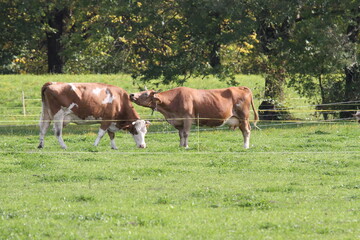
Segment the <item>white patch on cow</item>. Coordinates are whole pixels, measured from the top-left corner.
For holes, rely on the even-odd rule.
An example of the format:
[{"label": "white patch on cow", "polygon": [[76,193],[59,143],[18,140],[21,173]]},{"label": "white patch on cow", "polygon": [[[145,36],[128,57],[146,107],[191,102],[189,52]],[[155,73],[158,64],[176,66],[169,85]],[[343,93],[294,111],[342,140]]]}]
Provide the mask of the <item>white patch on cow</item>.
[{"label": "white patch on cow", "polygon": [[96,95],[98,96],[103,89],[105,92],[105,88],[98,88],[98,87],[92,90],[92,92]]},{"label": "white patch on cow", "polygon": [[66,125],[71,122],[81,125],[92,124],[100,123],[102,119],[100,116],[100,118],[96,118],[92,116],[89,116],[84,119],[79,118],[77,115],[72,112],[64,116],[64,125]]},{"label": "white patch on cow", "polygon": [[71,85],[71,90],[75,91],[77,89],[75,85],[73,83],[69,83],[70,87]]},{"label": "white patch on cow", "polygon": [[51,82],[51,84],[57,84],[57,82]]},{"label": "white patch on cow", "polygon": [[238,118],[233,116],[231,117],[226,120],[225,121],[223,125],[226,125],[224,124],[231,126],[239,126],[240,124],[240,122]]},{"label": "white patch on cow", "polygon": [[112,103],[115,98],[116,97],[112,96],[111,92],[108,90],[106,90],[106,94],[107,94],[106,98],[102,101],[102,104],[105,104]]},{"label": "white patch on cow", "polygon": [[359,119],[360,119],[360,111],[357,111],[355,115],[356,118]]},{"label": "white patch on cow", "polygon": [[250,132],[247,133],[246,131],[244,134],[243,132],[244,142],[244,148],[247,149],[249,148],[250,142]]},{"label": "white patch on cow", "polygon": [[108,129],[109,131],[114,132],[121,130],[120,129],[116,127],[116,123],[114,122],[112,122]]},{"label": "white patch on cow", "polygon": [[95,117],[91,115],[91,116],[86,117],[85,120],[88,121],[100,121],[103,119],[101,117],[97,118],[95,118]]},{"label": "white patch on cow", "polygon": [[98,137],[96,139],[94,143],[94,146],[97,146],[99,143],[101,139],[104,135],[106,132],[107,131],[103,130],[100,128],[98,133]]},{"label": "white patch on cow", "polygon": [[66,146],[63,140],[62,135],[62,131],[65,114],[65,111],[62,109],[60,109],[54,116],[54,131],[59,143],[63,149],[66,149]]},{"label": "white patch on cow", "polygon": [[117,148],[114,140],[115,139],[112,139],[110,140],[111,144],[111,148],[115,150],[119,149]]},{"label": "white patch on cow", "polygon": [[71,103],[68,108],[69,111],[73,110],[71,109],[74,108],[76,106],[77,107],[79,106],[75,103]]},{"label": "white patch on cow", "polygon": [[65,115],[70,114],[72,113],[72,109],[76,106],[77,107],[79,106],[75,103],[71,103],[68,107],[62,107],[62,111],[63,110]]},{"label": "white patch on cow", "polygon": [[131,124],[135,125],[134,126],[136,130],[137,134],[134,134],[133,137],[135,141],[137,146],[140,148],[146,148],[145,137],[145,136],[147,132],[146,122],[143,120],[137,120]]},{"label": "white patch on cow", "polygon": [[82,119],[73,112],[72,110],[74,107],[78,107],[79,106],[75,103],[72,103],[68,106],[70,107],[62,107],[62,109],[58,112],[62,111],[64,124],[65,125],[69,124],[71,122],[78,124],[92,124],[101,122],[102,118],[101,117],[97,118],[91,115],[87,117],[84,119]]},{"label": "white patch on cow", "polygon": [[81,119],[74,114],[72,110],[75,106],[77,107],[79,106],[75,103],[71,103],[68,107],[62,107],[62,109],[58,112],[63,111],[63,122],[64,126],[68,124],[74,120]]},{"label": "white patch on cow", "polygon": [[228,125],[231,129],[235,130],[238,126],[239,128],[240,123],[239,119],[237,117],[233,116],[229,117],[228,119],[224,120],[223,124],[221,124],[221,126]]},{"label": "white patch on cow", "polygon": [[71,122],[73,122],[77,123],[82,121],[82,119],[81,119],[76,115],[73,113],[69,113],[65,115],[64,118],[64,126],[65,126]]}]

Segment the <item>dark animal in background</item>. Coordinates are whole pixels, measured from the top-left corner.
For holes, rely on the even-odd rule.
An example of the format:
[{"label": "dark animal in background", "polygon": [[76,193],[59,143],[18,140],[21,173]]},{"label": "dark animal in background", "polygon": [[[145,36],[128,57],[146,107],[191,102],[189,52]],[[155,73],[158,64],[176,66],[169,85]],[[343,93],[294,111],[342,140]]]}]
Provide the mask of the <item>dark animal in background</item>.
[{"label": "dark animal in background", "polygon": [[360,111],[357,111],[357,113],[353,115],[355,116],[357,121],[360,123]]}]

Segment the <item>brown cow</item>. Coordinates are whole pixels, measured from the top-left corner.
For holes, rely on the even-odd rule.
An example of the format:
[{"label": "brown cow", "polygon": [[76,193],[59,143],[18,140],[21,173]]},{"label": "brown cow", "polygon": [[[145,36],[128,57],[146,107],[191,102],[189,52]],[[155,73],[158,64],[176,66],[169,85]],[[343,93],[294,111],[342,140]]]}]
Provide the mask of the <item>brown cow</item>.
[{"label": "brown cow", "polygon": [[259,118],[256,109],[255,111],[251,90],[246,87],[232,87],[223,89],[203,90],[199,90],[186,87],[180,87],[162,92],[157,92],[153,90],[148,90],[137,93],[130,94],[130,99],[138,105],[151,108],[158,111],[163,114],[167,121],[179,131],[180,141],[180,146],[188,148],[188,137],[192,123],[193,125],[198,123],[203,126],[209,126],[213,127],[225,124],[229,125],[233,129],[239,127],[242,132],[244,139],[244,148],[249,148],[250,134],[250,126],[249,122],[250,106],[252,107],[255,117],[254,126]]},{"label": "brown cow", "polygon": [[360,111],[357,111],[357,113],[353,115],[355,116],[357,121],[360,123]]},{"label": "brown cow", "polygon": [[42,98],[42,112],[40,122],[40,142],[38,148],[43,148],[44,144],[44,137],[51,121],[54,120],[54,132],[62,148],[67,149],[62,137],[62,128],[71,122],[79,124],[89,124],[100,123],[101,125],[96,139],[94,145],[97,146],[100,140],[107,131],[110,138],[112,149],[117,149],[114,140],[115,132],[121,129],[129,131],[133,136],[137,146],[141,148],[146,148],[145,137],[147,130],[148,121],[140,120],[139,116],[133,107],[128,95],[126,91],[118,87],[110,85],[98,83],[60,83],[50,82],[43,85],[41,92]]}]

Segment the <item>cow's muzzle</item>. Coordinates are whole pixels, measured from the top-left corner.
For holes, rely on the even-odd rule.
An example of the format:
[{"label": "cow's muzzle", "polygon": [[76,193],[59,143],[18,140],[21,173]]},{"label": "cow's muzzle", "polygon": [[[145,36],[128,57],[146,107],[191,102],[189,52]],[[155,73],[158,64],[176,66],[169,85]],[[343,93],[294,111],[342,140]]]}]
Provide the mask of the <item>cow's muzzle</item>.
[{"label": "cow's muzzle", "polygon": [[136,99],[135,100],[135,95],[134,94],[130,94],[129,96],[131,101],[135,101]]}]

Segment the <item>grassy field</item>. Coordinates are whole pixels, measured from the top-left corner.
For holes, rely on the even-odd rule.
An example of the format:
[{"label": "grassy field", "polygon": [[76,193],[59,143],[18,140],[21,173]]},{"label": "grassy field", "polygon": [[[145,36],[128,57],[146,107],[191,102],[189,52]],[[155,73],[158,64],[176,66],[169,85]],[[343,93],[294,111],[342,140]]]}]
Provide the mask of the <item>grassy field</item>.
[{"label": "grassy field", "polygon": [[[38,128],[32,125],[39,119],[39,111],[36,100],[28,106],[34,106],[34,111],[23,117],[20,93],[24,90],[28,99],[37,99],[42,83],[48,81],[82,82],[89,81],[111,82],[123,78],[122,86],[129,91],[136,90],[127,76],[100,76],[96,75],[82,76],[60,76],[0,76],[0,97],[2,110],[12,112],[0,119],[0,138],[0,239],[233,239],[360,239],[360,164],[359,160],[360,126],[354,121],[331,123],[324,122],[312,123],[288,122],[280,124],[259,123],[263,130],[252,131],[251,146],[247,151],[242,148],[242,137],[240,131],[202,129],[199,133],[194,128],[190,137],[190,150],[179,148],[178,134],[165,122],[156,122],[150,129],[146,139],[148,149],[137,149],[131,135],[121,132],[115,137],[119,151],[110,150],[110,143],[106,135],[97,148],[91,146],[97,134],[97,126],[81,126],[71,125],[64,129],[64,139],[68,146],[67,150],[62,150],[50,129],[45,139],[45,148],[38,151]],[[255,94],[260,94],[262,79],[255,76],[248,76],[242,85],[253,87]],[[193,80],[188,85],[200,88],[223,87],[223,84],[211,79],[207,82]],[[141,116],[150,116],[150,110],[138,108]]]}]

